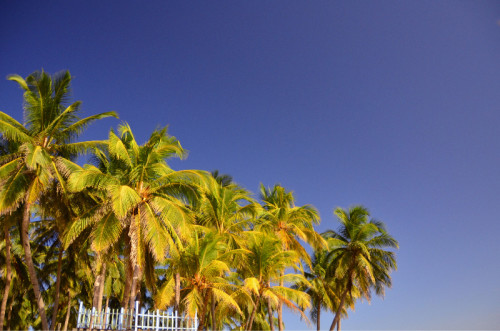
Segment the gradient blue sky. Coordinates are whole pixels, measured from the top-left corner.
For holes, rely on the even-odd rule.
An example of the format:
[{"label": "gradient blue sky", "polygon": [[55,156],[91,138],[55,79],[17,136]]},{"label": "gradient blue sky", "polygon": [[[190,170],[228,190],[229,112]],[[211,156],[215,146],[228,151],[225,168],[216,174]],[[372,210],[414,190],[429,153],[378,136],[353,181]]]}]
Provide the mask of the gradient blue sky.
[{"label": "gradient blue sky", "polygon": [[[214,1],[208,2],[140,1],[4,1],[0,6],[0,77],[16,72],[23,76],[43,67],[48,73],[68,68],[74,77],[74,100],[82,100],[86,115],[115,109],[123,120],[129,122],[141,141],[157,126],[170,124],[170,130],[190,152],[188,160],[172,162],[174,168],[218,169],[233,176],[237,182],[256,193],[260,182],[270,186],[278,182],[296,193],[298,204],[310,203],[317,207],[323,219],[318,231],[337,227],[332,208],[362,204],[368,207],[374,217],[385,221],[391,233],[401,242],[398,257],[399,270],[393,274],[394,287],[387,291],[385,299],[360,304],[343,324],[344,329],[500,329],[499,241],[500,155],[500,1],[267,1]],[[14,82],[0,79],[0,109],[21,120],[22,94]],[[101,121],[86,132],[85,138],[101,139],[120,121],[110,119]],[[286,329],[307,329],[307,325],[287,312]],[[328,327],[333,315],[323,314],[323,328]]]}]

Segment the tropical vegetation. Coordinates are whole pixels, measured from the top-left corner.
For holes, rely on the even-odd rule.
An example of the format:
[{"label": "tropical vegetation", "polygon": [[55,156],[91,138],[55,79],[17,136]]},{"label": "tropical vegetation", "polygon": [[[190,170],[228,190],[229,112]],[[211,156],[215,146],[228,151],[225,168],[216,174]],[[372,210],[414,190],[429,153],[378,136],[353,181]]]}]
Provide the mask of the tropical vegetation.
[{"label": "tropical vegetation", "polygon": [[[334,210],[340,228],[319,233],[315,229],[320,223],[319,212],[311,205],[296,205],[293,192],[278,184],[272,187],[261,185],[259,197],[234,182],[232,176],[201,170],[173,170],[168,163],[171,157],[184,158],[187,154],[180,142],[163,128],[155,129],[144,143],[138,142],[129,124],[123,122],[108,132],[106,140],[78,141],[79,137],[92,122],[108,117],[118,117],[114,111],[81,118],[81,101],[70,101],[71,74],[67,71],[51,75],[41,70],[24,77],[16,75],[9,76],[23,91],[23,121],[18,121],[12,116],[0,111],[0,289],[0,329],[19,329],[68,330],[76,325],[76,308],[79,303],[98,309],[132,307],[137,299],[142,306],[160,309],[174,309],[180,315],[199,318],[199,330],[284,330],[283,305],[320,329],[322,310],[335,314],[330,329],[340,329],[340,323],[359,300],[370,300],[372,293],[383,296],[385,289],[392,286],[390,273],[397,268],[395,252],[399,244],[387,231],[383,222],[373,220],[365,206]],[[79,164],[81,154],[89,156],[86,164]]]}]

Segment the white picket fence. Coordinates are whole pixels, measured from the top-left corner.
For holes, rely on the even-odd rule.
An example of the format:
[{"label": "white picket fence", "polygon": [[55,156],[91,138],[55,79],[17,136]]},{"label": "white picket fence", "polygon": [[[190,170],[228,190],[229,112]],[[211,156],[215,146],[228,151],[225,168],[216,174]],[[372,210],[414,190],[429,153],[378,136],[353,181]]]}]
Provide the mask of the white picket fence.
[{"label": "white picket fence", "polygon": [[152,312],[146,311],[142,308],[139,313],[139,302],[136,301],[134,309],[104,309],[99,312],[94,308],[90,309],[86,309],[81,301],[78,313],[77,324],[77,329],[82,330],[90,329],[97,330],[153,330],[184,331],[195,331],[198,327],[198,317],[193,318],[178,316],[177,312],[171,313],[164,311],[157,310]]}]

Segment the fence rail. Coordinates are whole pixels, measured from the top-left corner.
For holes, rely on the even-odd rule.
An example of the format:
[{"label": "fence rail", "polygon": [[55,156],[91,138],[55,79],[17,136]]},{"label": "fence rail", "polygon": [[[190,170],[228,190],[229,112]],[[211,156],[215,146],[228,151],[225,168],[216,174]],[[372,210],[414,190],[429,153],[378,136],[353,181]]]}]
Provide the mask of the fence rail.
[{"label": "fence rail", "polygon": [[177,312],[171,313],[164,311],[157,310],[152,312],[146,311],[143,307],[139,312],[139,302],[136,301],[134,309],[103,309],[99,312],[94,308],[86,309],[81,301],[78,312],[77,323],[77,329],[82,330],[86,329],[101,330],[152,330],[183,331],[195,331],[198,327],[198,317],[193,318],[182,316],[178,316]]}]

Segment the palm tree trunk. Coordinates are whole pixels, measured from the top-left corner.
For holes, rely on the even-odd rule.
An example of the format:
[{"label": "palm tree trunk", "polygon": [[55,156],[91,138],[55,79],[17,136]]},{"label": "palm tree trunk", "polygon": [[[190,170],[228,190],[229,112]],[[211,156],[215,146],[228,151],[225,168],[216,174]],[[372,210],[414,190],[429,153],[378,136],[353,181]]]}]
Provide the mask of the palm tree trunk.
[{"label": "palm tree trunk", "polygon": [[180,312],[179,310],[180,304],[180,275],[177,271],[177,273],[175,273],[175,304],[174,309],[178,314],[179,316]]},{"label": "palm tree trunk", "polygon": [[35,268],[33,262],[32,254],[30,244],[29,233],[30,215],[30,211],[31,203],[27,200],[29,200],[29,193],[27,193],[26,196],[22,222],[21,227],[21,239],[25,255],[25,261],[27,265],[31,283],[34,291],[37,306],[43,329],[48,330],[48,325],[45,308],[45,304],[41,294],[39,283],[37,277]]},{"label": "palm tree trunk", "polygon": [[62,263],[63,249],[61,243],[61,245],[58,258],[58,263],[56,279],[55,297],[54,301],[54,305],[52,314],[51,325],[51,330],[55,330],[56,324],[57,315],[59,302],[60,288],[61,275]]},{"label": "palm tree trunk", "polygon": [[337,325],[337,331],[340,331],[341,329],[341,319],[339,318]]},{"label": "palm tree trunk", "polygon": [[131,286],[130,296],[129,305],[130,309],[134,309],[134,304],[136,300],[137,290],[138,285],[140,285],[140,270],[139,265],[136,264],[133,268],[134,268],[132,281]]},{"label": "palm tree trunk", "polygon": [[67,309],[66,314],[65,321],[63,329],[63,331],[67,331],[68,327],[71,310],[71,295],[68,289],[68,298]]},{"label": "palm tree trunk", "polygon": [[8,311],[7,316],[7,320],[8,330],[10,330],[11,320],[12,316],[12,312],[14,300],[10,300],[12,301],[10,302]]},{"label": "palm tree trunk", "polygon": [[6,309],[7,301],[9,295],[11,282],[12,278],[11,259],[11,245],[9,229],[7,225],[4,225],[4,236],[6,244],[6,267],[5,284],[0,311],[0,331],[4,330],[3,329]]},{"label": "palm tree trunk", "polygon": [[317,331],[320,331],[321,329],[321,323],[320,319],[321,311],[321,303],[318,299],[317,308]]},{"label": "palm tree trunk", "polygon": [[106,263],[103,263],[103,264],[100,277],[101,277],[101,282],[98,295],[97,304],[97,310],[100,312],[102,308],[102,303],[104,290],[105,284],[106,267],[107,267]]},{"label": "palm tree trunk", "polygon": [[95,278],[93,290],[93,294],[92,307],[97,309],[98,305],[98,301],[99,293],[102,281],[101,278],[101,273],[97,273]]},{"label": "palm tree trunk", "polygon": [[[279,331],[283,331],[283,327],[282,312],[282,303],[283,302],[279,301],[278,306],[278,321]],[[280,286],[283,287],[284,285],[284,279],[283,281],[284,274],[284,270],[281,270],[280,275]]]},{"label": "palm tree trunk", "polygon": [[335,328],[340,320],[340,318],[341,312],[343,307],[349,290],[349,286],[347,286],[347,287],[342,294],[340,302],[334,319],[331,325],[330,330],[330,331],[334,331]]},{"label": "palm tree trunk", "polygon": [[98,321],[99,325],[103,324],[102,323],[101,318],[103,318],[101,314],[102,310],[102,304],[104,289],[105,283],[106,263],[104,262],[101,269],[100,280],[100,284],[97,297],[97,310],[99,318]]},{"label": "palm tree trunk", "polygon": [[[272,304],[271,306],[271,301],[269,298],[267,301],[268,310],[268,314],[270,327],[270,331],[274,331],[273,315]],[[270,281],[268,284],[269,288],[270,286]]]},{"label": "palm tree trunk", "polygon": [[260,303],[260,298],[259,296],[256,300],[254,307],[251,314],[250,318],[248,322],[248,325],[246,329],[248,331],[252,329],[253,322],[255,317],[256,311]]},{"label": "palm tree trunk", "polygon": [[208,303],[210,296],[210,292],[207,288],[206,292],[207,291],[204,297],[203,305],[202,309],[202,313],[200,317],[201,319],[198,327],[198,331],[202,331],[204,329],[206,318],[207,309]]}]

